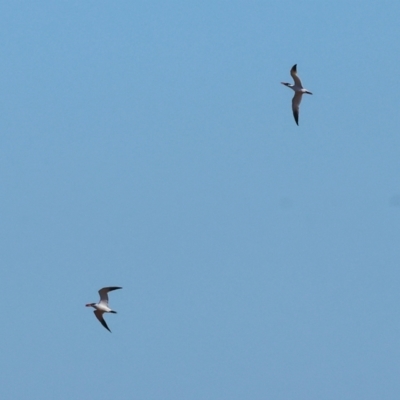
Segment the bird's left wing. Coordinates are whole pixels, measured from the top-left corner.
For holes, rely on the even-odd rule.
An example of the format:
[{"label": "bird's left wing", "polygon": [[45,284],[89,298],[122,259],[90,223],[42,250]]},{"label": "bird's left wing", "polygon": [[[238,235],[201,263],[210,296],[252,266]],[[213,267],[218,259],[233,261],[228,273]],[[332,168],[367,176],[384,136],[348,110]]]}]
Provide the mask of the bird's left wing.
[{"label": "bird's left wing", "polygon": [[122,287],[107,287],[100,289],[99,292],[98,292],[100,296],[100,303],[107,305],[108,305],[108,292],[119,289],[122,289]]},{"label": "bird's left wing", "polygon": [[296,86],[299,86],[301,88],[303,87],[300,79],[297,74],[297,64],[295,64],[292,68],[290,72],[291,75],[294,81]]}]

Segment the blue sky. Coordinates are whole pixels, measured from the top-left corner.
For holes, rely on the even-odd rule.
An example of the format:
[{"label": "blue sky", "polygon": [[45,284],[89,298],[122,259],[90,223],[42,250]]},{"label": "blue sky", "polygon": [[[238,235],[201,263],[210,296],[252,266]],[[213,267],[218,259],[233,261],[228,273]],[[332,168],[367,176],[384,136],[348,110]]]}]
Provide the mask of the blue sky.
[{"label": "blue sky", "polygon": [[[394,2],[240,1],[167,2],[119,1],[21,2],[5,2],[0,6],[1,66],[0,166],[2,321],[0,398],[11,399],[292,399],[397,399],[400,388],[399,258],[400,254],[400,138],[398,126],[399,5]],[[105,316],[112,333],[107,332],[84,305],[98,300],[97,289],[113,285],[124,287],[109,296],[117,314]],[[281,85],[295,62],[305,87],[315,94],[304,97],[297,127],[291,112],[292,91]]]}]

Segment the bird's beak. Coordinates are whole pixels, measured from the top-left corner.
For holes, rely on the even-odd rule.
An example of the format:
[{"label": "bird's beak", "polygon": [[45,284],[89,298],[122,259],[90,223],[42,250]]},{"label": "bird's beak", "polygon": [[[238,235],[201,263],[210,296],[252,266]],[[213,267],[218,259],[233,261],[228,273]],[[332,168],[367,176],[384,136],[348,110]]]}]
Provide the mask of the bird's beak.
[{"label": "bird's beak", "polygon": [[87,304],[84,306],[89,307],[91,306],[91,304]]}]

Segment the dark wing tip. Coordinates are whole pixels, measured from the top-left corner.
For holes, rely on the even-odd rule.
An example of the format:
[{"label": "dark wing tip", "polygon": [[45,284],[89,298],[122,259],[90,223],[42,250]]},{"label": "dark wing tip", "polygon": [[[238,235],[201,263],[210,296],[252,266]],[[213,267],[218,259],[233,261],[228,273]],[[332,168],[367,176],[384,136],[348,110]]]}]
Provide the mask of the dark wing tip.
[{"label": "dark wing tip", "polygon": [[122,287],[109,287],[109,289],[108,287],[109,291],[118,290],[118,289],[122,289]]},{"label": "dark wing tip", "polygon": [[294,118],[297,125],[299,125],[298,121],[299,119],[299,113],[295,111],[293,111]]},{"label": "dark wing tip", "polygon": [[292,67],[291,71],[297,72],[297,64],[296,64]]},{"label": "dark wing tip", "polygon": [[94,313],[96,317],[103,326],[105,328],[111,333],[112,333],[105,321],[102,315],[101,315],[96,312],[98,310],[95,310]]},{"label": "dark wing tip", "polygon": [[104,294],[104,292],[109,293],[107,292],[119,289],[122,289],[122,287],[104,287],[100,289],[99,292],[99,293],[103,292]]}]

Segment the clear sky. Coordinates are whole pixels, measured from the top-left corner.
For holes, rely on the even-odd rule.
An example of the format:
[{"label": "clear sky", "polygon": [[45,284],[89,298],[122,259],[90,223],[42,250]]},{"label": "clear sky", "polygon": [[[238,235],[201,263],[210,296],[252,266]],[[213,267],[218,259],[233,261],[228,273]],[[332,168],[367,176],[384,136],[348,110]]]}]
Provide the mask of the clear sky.
[{"label": "clear sky", "polygon": [[[399,80],[400,4],[395,2],[313,1],[38,1],[3,2],[0,6],[1,91],[0,144],[0,269],[2,304],[0,354],[0,399],[252,400],[399,399],[400,387],[400,179]],[[112,332],[107,332],[84,305],[98,300],[97,290],[104,286],[123,286],[123,290],[112,292],[110,305],[119,313],[104,316]],[[296,63],[304,85],[313,95],[304,95],[298,127],[291,113],[292,91],[279,83],[291,80],[289,70]]]}]

